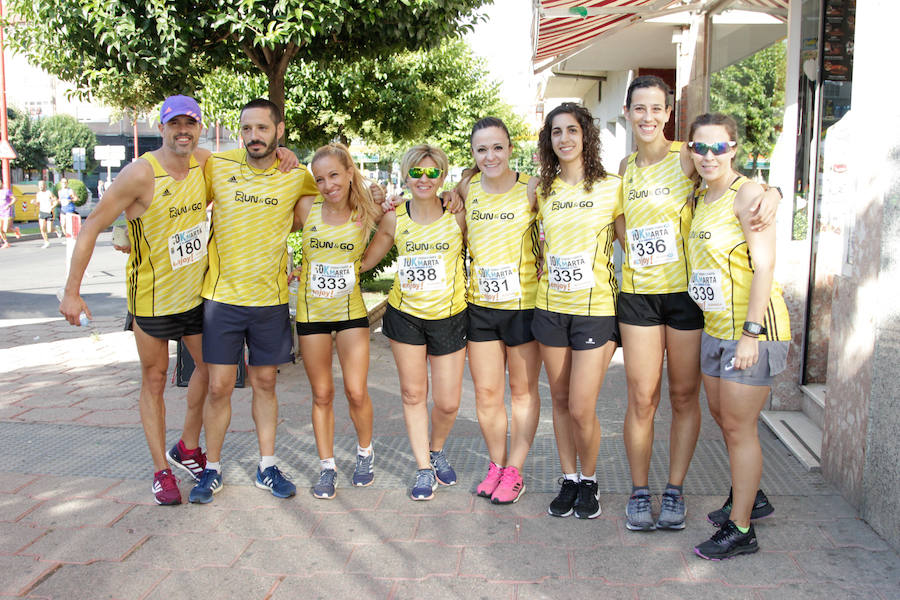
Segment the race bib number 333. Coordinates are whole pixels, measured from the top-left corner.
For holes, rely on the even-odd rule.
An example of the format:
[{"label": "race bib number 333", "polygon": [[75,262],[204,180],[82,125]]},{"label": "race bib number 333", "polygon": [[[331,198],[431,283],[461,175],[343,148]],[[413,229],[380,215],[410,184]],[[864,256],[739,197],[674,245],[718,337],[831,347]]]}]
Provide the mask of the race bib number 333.
[{"label": "race bib number 333", "polygon": [[310,266],[310,293],[313,297],[324,298],[336,298],[345,296],[350,294],[354,288],[356,281],[355,269],[352,263],[333,264],[312,262]]},{"label": "race bib number 333", "polygon": [[444,289],[446,282],[444,260],[441,254],[422,254],[420,255],[402,255],[398,257],[399,264],[398,271],[402,290],[406,292],[435,291]]},{"label": "race bib number 333", "polygon": [[549,255],[547,262],[547,273],[550,288],[557,291],[570,292],[592,288],[595,284],[593,272],[593,266],[588,251],[576,254],[568,255]]},{"label": "race bib number 333", "polygon": [[208,235],[208,223],[204,221],[195,226],[172,235],[168,240],[168,245],[171,265],[173,270],[178,269],[198,261],[207,255]]}]

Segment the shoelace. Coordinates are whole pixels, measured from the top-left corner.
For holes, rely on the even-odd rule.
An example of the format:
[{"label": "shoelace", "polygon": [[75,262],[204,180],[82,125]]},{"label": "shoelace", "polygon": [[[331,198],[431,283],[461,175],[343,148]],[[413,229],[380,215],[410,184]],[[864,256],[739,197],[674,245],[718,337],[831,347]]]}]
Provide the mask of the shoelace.
[{"label": "shoelace", "polygon": [[662,510],[677,511],[679,506],[678,497],[673,495],[663,493],[661,501],[661,506]]},{"label": "shoelace", "polygon": [[[651,499],[649,495],[641,494],[639,495],[631,496],[630,500],[634,503],[635,511],[636,513],[645,512],[651,512]],[[664,498],[663,502],[664,504],[665,500]]]},{"label": "shoelace", "polygon": [[578,492],[579,487],[577,482],[563,478],[559,478],[558,481],[561,487],[559,495],[569,500],[576,497]]},{"label": "shoelace", "polygon": [[364,457],[358,455],[357,470],[359,471],[370,472],[372,468],[373,455],[371,454]]},{"label": "shoelace", "polygon": [[503,470],[500,476],[499,486],[508,487],[514,487],[519,484],[521,480],[519,476],[517,471],[512,468],[508,468]]},{"label": "shoelace", "polygon": [[275,482],[279,482],[283,480],[291,481],[291,478],[282,472],[277,466],[274,465],[265,471],[269,471],[270,468],[272,473],[268,476]]},{"label": "shoelace", "polygon": [[715,532],[711,538],[712,541],[719,543],[727,539],[736,535],[740,534],[739,530],[732,524],[727,523]]},{"label": "shoelace", "polygon": [[328,470],[323,470],[320,474],[318,485],[327,484],[332,484],[336,477],[336,470],[326,469]]},{"label": "shoelace", "polygon": [[213,482],[218,472],[211,469],[205,469],[201,475],[200,479],[198,482],[198,487],[212,487]]},{"label": "shoelace", "polygon": [[433,454],[432,455],[432,461],[434,466],[436,470],[443,471],[451,469],[449,463],[443,451]]},{"label": "shoelace", "polygon": [[416,476],[416,482],[414,487],[418,488],[421,487],[431,487],[433,482],[433,472],[429,470],[418,470]]}]

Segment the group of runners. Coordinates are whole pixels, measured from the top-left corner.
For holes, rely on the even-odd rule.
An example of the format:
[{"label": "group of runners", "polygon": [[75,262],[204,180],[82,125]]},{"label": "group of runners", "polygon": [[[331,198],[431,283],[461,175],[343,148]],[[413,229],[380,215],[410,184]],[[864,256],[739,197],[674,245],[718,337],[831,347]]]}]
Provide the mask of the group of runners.
[{"label": "group of runners", "polygon": [[[660,78],[642,76],[630,85],[624,114],[632,124],[637,151],[623,161],[618,175],[606,172],[600,160],[600,134],[587,108],[568,102],[549,112],[539,136],[540,176],[532,177],[509,168],[512,142],[503,121],[489,116],[475,124],[470,137],[473,160],[447,209],[440,193],[450,166],[442,149],[426,144],[411,147],[400,163],[410,197],[394,205],[377,186],[367,186],[344,145],[320,147],[307,169],[276,145],[284,126],[277,106],[257,99],[242,108],[240,131],[245,148],[214,155],[196,148],[202,121],[198,104],[183,95],[166,99],[161,114],[162,147],[128,166],[110,186],[78,238],[60,310],[73,325],[87,309],[78,289],[97,237],[124,210],[129,221],[128,310],[142,364],[141,417],[155,466],[154,495],[159,504],[178,504],[182,498],[166,461],[195,477],[189,500],[206,503],[222,488],[221,452],[230,417],[230,397],[246,342],[260,455],[255,484],[285,498],[297,490],[275,463],[276,367],[290,358],[286,237],[291,230],[303,229],[302,265],[289,276],[301,283],[295,318],[302,359],[313,394],[312,420],[321,467],[312,495],[327,500],[336,496],[332,356],[335,345],[358,442],[352,485],[367,486],[375,479],[372,402],[368,394],[369,326],[359,287],[359,274],[377,265],[392,247],[398,248],[397,270],[382,323],[397,366],[403,414],[416,467],[408,492],[413,500],[431,500],[437,487],[458,482],[444,447],[458,413],[466,353],[475,389],[476,411],[490,459],[476,493],[496,504],[515,503],[526,489],[522,472],[541,414],[538,376],[543,363],[551,390],[554,429],[562,472],[559,493],[547,509],[552,516],[591,519],[601,514],[596,469],[601,433],[595,405],[613,352],[623,344],[628,388],[625,440],[634,488],[625,509],[628,530],[684,529],[686,510],[682,486],[699,434],[701,372],[712,414],[724,433],[732,468],[732,493],[721,509],[708,515],[719,531],[694,550],[703,558],[724,558],[758,549],[751,521],[774,510],[759,489],[762,461],[755,425],[773,377],[784,368],[790,329],[779,287],[774,282],[774,213],[781,195],[739,176],[732,165],[738,138],[731,118],[704,114],[692,125],[688,144],[666,140],[663,129],[672,112],[668,87]],[[169,339],[182,338],[197,366],[190,380],[183,437],[166,453],[164,391]],[[648,473],[664,356],[673,411],[669,476],[657,518],[652,517]],[[624,250],[622,292],[615,276],[613,244],[617,237]],[[200,426],[205,428],[207,453],[199,449]],[[207,230],[206,205],[213,205],[211,227]],[[504,402],[508,373],[510,419]]]}]

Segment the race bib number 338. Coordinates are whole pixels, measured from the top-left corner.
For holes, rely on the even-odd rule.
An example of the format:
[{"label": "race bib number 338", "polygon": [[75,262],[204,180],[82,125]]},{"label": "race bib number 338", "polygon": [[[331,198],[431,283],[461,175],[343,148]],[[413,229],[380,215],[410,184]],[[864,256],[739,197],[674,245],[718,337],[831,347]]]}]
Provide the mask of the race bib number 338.
[{"label": "race bib number 338", "polygon": [[173,270],[178,269],[198,261],[207,255],[208,235],[208,223],[204,221],[191,228],[177,233],[169,237],[168,244],[171,265]]},{"label": "race bib number 338", "polygon": [[550,288],[557,291],[570,292],[592,288],[595,284],[592,265],[588,251],[576,254],[568,255],[549,255],[547,262],[547,273]]},{"label": "race bib number 338", "polygon": [[420,255],[402,255],[398,257],[399,264],[398,273],[401,285],[401,289],[405,292],[435,291],[444,289],[446,282],[444,260],[441,254],[422,254]]}]

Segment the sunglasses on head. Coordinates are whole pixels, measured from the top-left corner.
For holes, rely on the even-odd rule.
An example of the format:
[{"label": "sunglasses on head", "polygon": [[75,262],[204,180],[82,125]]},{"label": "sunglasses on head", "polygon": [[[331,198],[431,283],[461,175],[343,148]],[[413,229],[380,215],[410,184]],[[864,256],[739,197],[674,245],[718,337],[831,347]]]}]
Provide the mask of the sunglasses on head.
[{"label": "sunglasses on head", "polygon": [[710,150],[715,156],[723,155],[736,145],[735,141],[720,142],[709,144],[692,141],[688,143],[688,147],[695,153],[701,156],[705,156]]},{"label": "sunglasses on head", "polygon": [[417,179],[421,178],[423,174],[430,179],[436,179],[440,177],[443,171],[437,167],[411,167],[408,172],[409,177],[413,179]]}]

